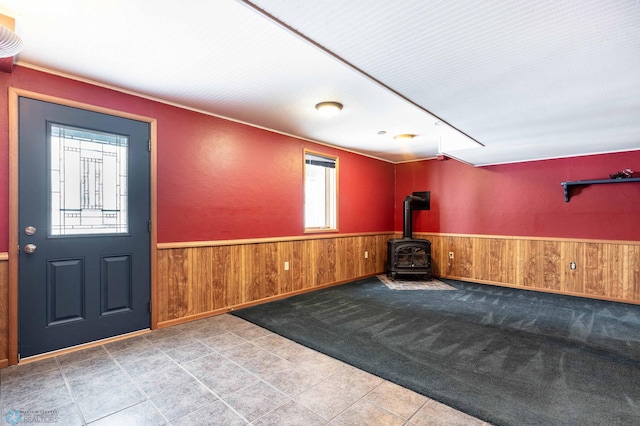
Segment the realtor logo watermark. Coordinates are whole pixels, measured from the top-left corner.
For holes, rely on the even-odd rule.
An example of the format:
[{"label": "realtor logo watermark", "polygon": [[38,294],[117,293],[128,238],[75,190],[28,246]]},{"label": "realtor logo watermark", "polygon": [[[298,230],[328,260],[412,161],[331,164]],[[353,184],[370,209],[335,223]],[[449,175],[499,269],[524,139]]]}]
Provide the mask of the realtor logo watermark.
[{"label": "realtor logo watermark", "polygon": [[31,423],[57,423],[59,420],[59,414],[58,410],[9,410],[4,418],[7,423],[14,426],[24,423],[26,424]]}]

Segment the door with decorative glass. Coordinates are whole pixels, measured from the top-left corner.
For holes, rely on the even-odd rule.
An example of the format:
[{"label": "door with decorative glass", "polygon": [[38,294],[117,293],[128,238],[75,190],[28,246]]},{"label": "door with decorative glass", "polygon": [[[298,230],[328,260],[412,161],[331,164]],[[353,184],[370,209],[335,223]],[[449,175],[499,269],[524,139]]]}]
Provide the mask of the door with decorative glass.
[{"label": "door with decorative glass", "polygon": [[149,123],[22,97],[19,101],[19,243],[20,247],[18,280],[19,300],[19,351],[22,358],[147,328],[150,324],[150,186]]}]

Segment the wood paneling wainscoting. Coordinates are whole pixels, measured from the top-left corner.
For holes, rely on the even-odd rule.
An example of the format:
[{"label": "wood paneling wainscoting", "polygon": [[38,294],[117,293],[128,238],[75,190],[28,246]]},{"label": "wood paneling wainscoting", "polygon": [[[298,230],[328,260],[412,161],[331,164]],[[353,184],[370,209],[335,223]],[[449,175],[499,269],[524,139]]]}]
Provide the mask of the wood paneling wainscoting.
[{"label": "wood paneling wainscoting", "polygon": [[8,358],[8,326],[9,318],[8,311],[9,305],[8,301],[9,297],[8,290],[8,253],[4,252],[0,252],[0,368],[3,368],[9,365]]},{"label": "wood paneling wainscoting", "polygon": [[[339,234],[265,239],[158,244],[158,302],[154,309],[158,316],[158,326],[163,327],[255,304],[349,281],[383,272],[385,267],[386,243],[393,233],[376,233],[372,234]],[[285,261],[290,266],[285,271]]]},{"label": "wood paneling wainscoting", "polygon": [[[640,242],[521,237],[422,233],[414,233],[414,237],[429,239],[432,243],[432,265],[434,276],[534,290],[630,303],[640,304]],[[449,252],[454,252],[454,260],[449,260]],[[569,267],[573,261],[576,265],[576,270]]]},{"label": "wood paneling wainscoting", "polygon": [[[158,295],[155,310],[160,328],[224,312],[381,273],[385,270],[387,240],[399,236],[392,233],[341,234],[268,239],[158,244]],[[427,233],[414,233],[414,238],[426,238],[432,242],[432,267],[435,276],[489,284],[640,304],[640,242],[449,234]],[[8,366],[8,255],[0,252],[0,368]],[[570,262],[576,262],[576,270],[570,270]],[[449,262],[448,253],[454,252],[454,259]],[[289,262],[289,271],[284,269],[284,262]]]}]

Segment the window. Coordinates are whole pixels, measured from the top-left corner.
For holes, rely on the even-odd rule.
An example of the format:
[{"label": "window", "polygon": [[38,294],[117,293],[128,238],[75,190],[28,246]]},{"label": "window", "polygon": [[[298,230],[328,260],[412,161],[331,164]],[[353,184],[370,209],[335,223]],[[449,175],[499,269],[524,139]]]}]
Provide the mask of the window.
[{"label": "window", "polygon": [[115,234],[128,232],[127,193],[128,137],[57,124],[50,124],[50,146],[51,224],[50,235],[55,236],[87,234]]},{"label": "window", "polygon": [[305,227],[306,231],[316,231],[337,230],[337,157],[333,157],[308,151],[305,151]]}]

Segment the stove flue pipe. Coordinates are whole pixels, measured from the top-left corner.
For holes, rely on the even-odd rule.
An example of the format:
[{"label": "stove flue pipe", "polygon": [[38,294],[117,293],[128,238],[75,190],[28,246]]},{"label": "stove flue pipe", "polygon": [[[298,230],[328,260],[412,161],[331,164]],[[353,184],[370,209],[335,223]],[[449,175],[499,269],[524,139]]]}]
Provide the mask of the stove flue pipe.
[{"label": "stove flue pipe", "polygon": [[425,199],[417,196],[411,195],[407,195],[404,200],[404,208],[403,231],[403,239],[412,239],[412,201],[421,202],[425,202]]}]

